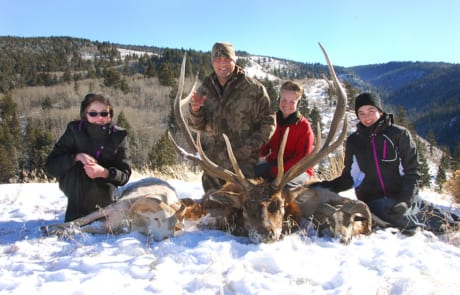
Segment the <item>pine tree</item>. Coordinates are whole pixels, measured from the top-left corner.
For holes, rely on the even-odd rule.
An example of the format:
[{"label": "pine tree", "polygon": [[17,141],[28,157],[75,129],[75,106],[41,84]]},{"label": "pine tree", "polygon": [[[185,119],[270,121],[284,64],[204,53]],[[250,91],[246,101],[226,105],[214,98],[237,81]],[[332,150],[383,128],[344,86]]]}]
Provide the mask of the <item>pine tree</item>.
[{"label": "pine tree", "polygon": [[132,128],[124,112],[122,111],[120,111],[117,117],[116,124],[121,127],[127,130],[128,134],[132,132]]},{"label": "pine tree", "polygon": [[120,127],[126,129],[128,135],[127,140],[128,138],[128,144],[133,166],[136,168],[142,168],[143,163],[141,149],[138,138],[137,134],[130,124],[124,112],[120,111],[117,117],[116,124]]},{"label": "pine tree", "polygon": [[0,145],[1,149],[0,162],[0,182],[8,182],[17,176],[21,161],[23,161],[22,156],[22,148],[23,148],[19,122],[16,111],[17,106],[12,100],[11,95],[6,95],[0,102]]},{"label": "pine tree", "polygon": [[270,98],[271,106],[272,111],[277,111],[278,109],[278,99],[279,97],[274,85],[272,81],[271,81],[267,78],[265,78],[262,82],[266,89],[269,97]]},{"label": "pine tree", "polygon": [[173,165],[177,163],[177,156],[174,148],[167,135],[167,131],[165,131],[159,139],[153,146],[149,155],[150,164],[150,168],[154,170],[162,170],[165,166],[169,166]]},{"label": "pine tree", "polygon": [[310,114],[309,103],[308,105],[308,100],[305,94],[303,94],[298,104],[298,109],[301,114],[308,118],[309,118]]},{"label": "pine tree", "polygon": [[[309,117],[310,123],[311,121],[311,126],[314,133],[314,134],[321,133],[321,115],[319,110],[315,105],[310,113]],[[316,130],[318,129],[318,126],[320,126],[320,130]]]},{"label": "pine tree", "polygon": [[403,107],[402,106],[398,106],[397,108],[395,122],[397,124],[405,127],[408,128],[409,124],[406,113]]},{"label": "pine tree", "polygon": [[419,160],[421,164],[420,172],[421,178],[420,176],[420,181],[419,183],[421,187],[430,187],[431,181],[431,176],[429,172],[429,167],[426,156],[426,147],[421,140],[417,139],[415,140],[417,147],[418,154],[419,156]]},{"label": "pine tree", "polygon": [[459,170],[460,168],[460,143],[459,141],[456,145],[456,147],[454,153],[454,166],[455,170]]},{"label": "pine tree", "polygon": [[352,86],[349,82],[345,81],[344,80],[344,84],[347,95],[349,99],[348,100],[348,109],[353,110],[354,110],[355,100],[356,97],[359,93],[357,89]]},{"label": "pine tree", "polygon": [[[40,179],[46,179],[46,174],[44,168],[46,160],[49,154],[53,147],[54,143],[50,130],[38,127],[29,120],[28,120],[25,137],[25,160],[22,168],[24,172],[30,175],[34,175]],[[26,175],[21,175],[22,177]]]},{"label": "pine tree", "polygon": [[449,148],[444,148],[443,151],[442,157],[440,162],[440,166],[442,166],[445,170],[449,170],[450,168],[450,162],[451,156],[449,150]]},{"label": "pine tree", "polygon": [[170,63],[166,62],[165,62],[160,65],[160,68],[158,72],[158,79],[161,85],[166,86],[170,86],[174,87],[177,84],[175,78],[174,73],[172,69],[173,67]]},{"label": "pine tree", "polygon": [[117,70],[113,69],[107,69],[109,70],[104,70],[104,85],[108,87],[120,88],[121,86],[121,76],[119,72]]},{"label": "pine tree", "polygon": [[176,94],[178,90],[178,86],[176,85],[173,87],[171,87],[171,90],[169,94],[170,102],[170,106],[168,115],[167,120],[168,129],[170,130],[173,135],[176,134],[179,129],[179,128],[176,121],[174,111],[174,103]]},{"label": "pine tree", "polygon": [[17,164],[12,157],[12,152],[8,149],[12,147],[10,147],[0,143],[0,183],[9,183],[12,178],[16,175],[17,169]]},{"label": "pine tree", "polygon": [[427,140],[430,145],[430,155],[433,155],[433,149],[436,144],[435,134],[433,130],[434,129],[430,129],[427,136]]}]

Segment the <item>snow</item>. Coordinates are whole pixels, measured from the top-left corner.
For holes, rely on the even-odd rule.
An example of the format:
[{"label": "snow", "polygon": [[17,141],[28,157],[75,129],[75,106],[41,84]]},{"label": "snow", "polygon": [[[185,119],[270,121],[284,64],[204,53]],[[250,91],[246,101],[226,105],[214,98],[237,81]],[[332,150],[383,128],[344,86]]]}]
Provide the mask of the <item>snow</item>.
[{"label": "snow", "polygon": [[135,56],[140,57],[144,55],[152,56],[155,53],[150,52],[134,50],[127,49],[121,48],[117,48],[117,50],[120,54],[120,56],[123,60],[128,56]]},{"label": "snow", "polygon": [[[202,294],[424,294],[457,294],[460,290],[460,258],[459,237],[453,234],[439,237],[427,232],[420,232],[410,237],[402,235],[391,230],[378,230],[370,235],[353,239],[349,245],[344,245],[329,237],[318,237],[306,229],[292,234],[275,243],[257,245],[248,243],[248,238],[232,236],[225,232],[200,228],[193,223],[187,223],[184,231],[169,239],[159,242],[155,242],[136,232],[116,236],[82,234],[66,239],[40,236],[39,226],[63,221],[66,199],[55,183],[31,183],[27,184],[0,184],[0,294]],[[189,182],[180,180],[168,180],[175,187],[180,198],[200,198],[203,193],[199,180]],[[423,192],[422,197],[433,200],[442,199],[434,192]],[[344,196],[350,195],[352,191],[346,191]]]},{"label": "snow", "polygon": [[270,73],[275,69],[281,69],[285,67],[279,60],[267,57],[257,56],[249,56],[249,62],[250,62],[249,66],[245,68],[245,70],[248,76],[256,78],[262,80],[267,79],[271,81],[276,81],[280,78]]}]

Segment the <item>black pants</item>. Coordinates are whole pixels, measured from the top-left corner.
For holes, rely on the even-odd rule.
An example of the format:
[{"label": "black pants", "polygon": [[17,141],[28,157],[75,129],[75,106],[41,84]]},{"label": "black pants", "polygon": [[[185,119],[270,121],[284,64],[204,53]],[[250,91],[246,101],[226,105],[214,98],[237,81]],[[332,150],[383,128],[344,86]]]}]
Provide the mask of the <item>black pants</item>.
[{"label": "black pants", "polygon": [[400,229],[402,231],[410,231],[418,227],[437,233],[441,233],[450,229],[451,227],[460,225],[458,222],[460,221],[458,216],[449,212],[440,209],[426,202],[421,200],[412,204],[410,210],[402,215],[391,214],[390,210],[398,201],[390,198],[384,197],[368,203],[370,211],[378,217]]},{"label": "black pants", "polygon": [[70,169],[68,173],[59,179],[59,187],[67,197],[68,201],[65,216],[65,222],[71,221],[83,216],[108,205],[113,202],[113,198],[116,188],[113,184],[105,182],[105,179],[91,179],[87,176],[82,167],[78,165]]}]

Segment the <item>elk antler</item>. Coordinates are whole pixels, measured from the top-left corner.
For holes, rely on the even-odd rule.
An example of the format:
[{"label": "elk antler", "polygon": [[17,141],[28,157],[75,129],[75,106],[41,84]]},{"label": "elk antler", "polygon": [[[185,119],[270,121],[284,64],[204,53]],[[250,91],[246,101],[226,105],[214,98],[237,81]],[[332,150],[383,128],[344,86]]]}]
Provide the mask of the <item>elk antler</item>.
[{"label": "elk antler", "polygon": [[200,139],[200,133],[197,131],[197,142],[193,137],[184,119],[181,107],[184,103],[189,101],[195,90],[197,83],[197,76],[192,88],[188,95],[183,100],[182,97],[184,88],[186,56],[185,53],[183,59],[181,66],[178,88],[174,103],[174,112],[177,124],[184,135],[187,143],[192,150],[193,154],[189,153],[178,145],[170,133],[168,132],[169,138],[178,152],[184,156],[185,158],[193,161],[199,165],[208,174],[212,176],[229,182],[238,183],[247,188],[247,183],[237,163],[232,151],[228,138],[225,137],[228,153],[235,171],[238,174],[219,166],[210,160],[203,152]]},{"label": "elk antler", "polygon": [[[302,173],[308,168],[313,166],[338,147],[343,141],[345,139],[347,127],[347,122],[345,114],[347,102],[347,96],[345,91],[341,85],[330,60],[323,46],[319,43],[327,62],[332,81],[329,85],[338,97],[336,107],[329,131],[327,138],[323,146],[320,149],[321,141],[321,132],[319,127],[318,129],[316,142],[314,150],[308,155],[303,158],[293,166],[281,177],[282,173],[279,173],[277,177],[272,184],[275,189],[281,189],[291,180]],[[342,120],[344,121],[341,133],[335,142],[331,142],[336,135],[339,124]]]}]

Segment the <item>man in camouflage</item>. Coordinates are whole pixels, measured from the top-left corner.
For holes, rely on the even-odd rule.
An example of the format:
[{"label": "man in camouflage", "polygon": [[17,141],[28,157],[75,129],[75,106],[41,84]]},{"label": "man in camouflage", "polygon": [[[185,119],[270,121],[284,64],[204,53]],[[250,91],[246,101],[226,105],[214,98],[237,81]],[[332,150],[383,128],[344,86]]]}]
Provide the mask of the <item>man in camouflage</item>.
[{"label": "man in camouflage", "polygon": [[[242,68],[236,64],[236,56],[232,44],[224,42],[218,42],[213,45],[211,56],[214,72],[204,79],[203,83],[194,94],[191,99],[190,108],[189,124],[191,128],[201,131],[203,145],[203,149],[208,157],[217,164],[229,170],[233,170],[227,154],[223,133],[229,137],[235,156],[245,176],[249,178],[254,178],[254,169],[258,159],[258,154],[260,146],[268,141],[275,129],[275,117],[270,108],[270,101],[266,89],[259,81],[247,76]],[[211,189],[218,189],[223,184],[218,180],[203,173],[202,182],[205,192]]]}]

